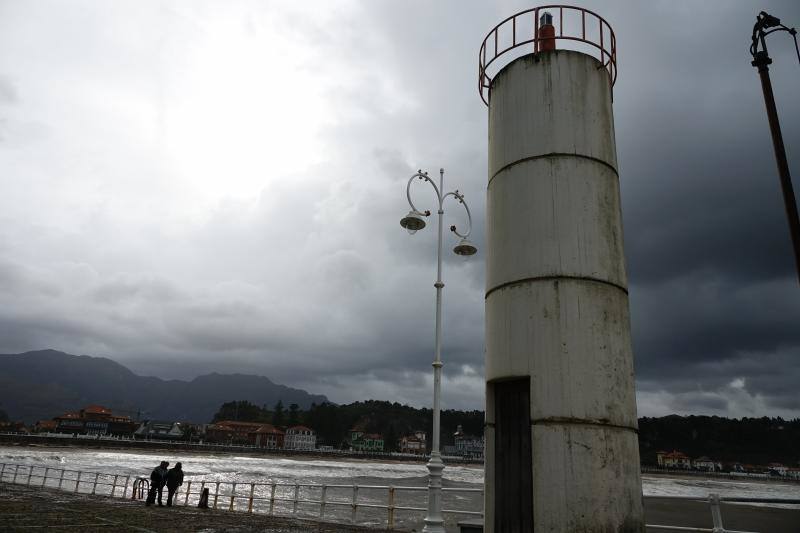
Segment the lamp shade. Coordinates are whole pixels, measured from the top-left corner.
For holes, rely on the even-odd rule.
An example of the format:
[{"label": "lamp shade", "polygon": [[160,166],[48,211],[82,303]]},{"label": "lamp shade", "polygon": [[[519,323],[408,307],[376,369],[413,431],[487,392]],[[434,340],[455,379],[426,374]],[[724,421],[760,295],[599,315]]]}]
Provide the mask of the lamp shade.
[{"label": "lamp shade", "polygon": [[400,220],[400,225],[411,233],[412,233],[424,228],[426,224],[421,213],[412,210],[404,217]]},{"label": "lamp shade", "polygon": [[477,253],[477,249],[468,239],[464,238],[453,248],[454,253],[461,256],[469,256],[473,255]]}]

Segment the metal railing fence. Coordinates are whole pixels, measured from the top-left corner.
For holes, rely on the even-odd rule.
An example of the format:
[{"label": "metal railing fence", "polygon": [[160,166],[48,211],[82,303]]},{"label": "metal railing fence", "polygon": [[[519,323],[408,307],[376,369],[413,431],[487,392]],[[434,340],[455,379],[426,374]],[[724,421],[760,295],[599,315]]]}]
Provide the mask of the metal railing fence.
[{"label": "metal railing fence", "polygon": [[[425,506],[427,487],[380,485],[317,484],[307,483],[255,482],[237,482],[198,480],[186,480],[176,493],[172,504],[186,506],[198,504],[204,489],[209,489],[208,506],[217,509],[340,522],[355,524],[381,526],[393,530],[397,525],[397,513],[408,512],[418,516],[428,510]],[[143,499],[147,494],[145,487],[149,478],[135,476],[73,470],[62,468],[31,465],[0,463],[0,481],[78,493],[136,499]],[[442,509],[444,515],[482,517],[483,512],[467,509]],[[474,493],[484,494],[481,488],[442,488],[443,494]],[[163,498],[167,497],[165,488]]]},{"label": "metal railing fence", "polygon": [[[205,488],[209,490],[209,508],[244,512],[377,526],[393,529],[398,525],[397,512],[414,513],[418,517],[428,511],[425,506],[427,487],[380,485],[365,485],[259,482],[236,482],[201,480],[188,480],[175,492],[174,505],[188,506],[198,504]],[[11,463],[0,463],[0,481],[36,487],[55,489],[74,493],[98,495],[138,500],[146,497],[149,479],[145,477],[74,470],[62,468]],[[800,505],[800,499],[733,497],[722,497],[712,493],[707,497],[675,496],[658,496],[659,499],[708,502],[711,512],[713,528],[705,528],[647,524],[647,531],[672,531],[722,533],[758,533],[725,529],[723,525],[721,503],[743,503]],[[443,509],[443,515],[483,517],[483,512],[469,509]],[[472,494],[483,494],[483,488],[442,488],[444,495]]]}]

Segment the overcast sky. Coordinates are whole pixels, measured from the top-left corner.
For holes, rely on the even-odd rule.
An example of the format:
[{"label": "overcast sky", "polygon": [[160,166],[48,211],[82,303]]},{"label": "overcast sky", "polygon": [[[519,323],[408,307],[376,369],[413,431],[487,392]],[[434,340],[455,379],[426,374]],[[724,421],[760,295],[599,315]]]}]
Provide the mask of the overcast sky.
[{"label": "overcast sky", "polygon": [[[487,110],[477,94],[477,51],[483,37],[501,19],[534,5],[520,1],[205,2],[0,0],[0,354],[47,348],[111,358],[141,374],[187,378],[214,371],[255,373],[344,402],[372,398],[429,406],[434,333],[435,230],[409,236],[397,223],[407,209],[404,184],[416,169],[445,170],[446,185],[464,192],[473,213],[475,242],[483,247],[487,157]],[[614,101],[640,415],[691,414],[800,417],[800,294],[758,77],[747,52],[754,16],[763,8],[792,25],[800,25],[798,2],[577,2],[603,14],[617,33],[619,73]],[[444,407],[483,409],[484,254],[465,261],[448,253],[444,267]],[[800,69],[790,37],[780,34],[770,38],[773,80],[796,189],[800,187]],[[432,208],[432,192],[416,190],[419,207]],[[453,207],[446,223],[463,224],[463,214]]]}]

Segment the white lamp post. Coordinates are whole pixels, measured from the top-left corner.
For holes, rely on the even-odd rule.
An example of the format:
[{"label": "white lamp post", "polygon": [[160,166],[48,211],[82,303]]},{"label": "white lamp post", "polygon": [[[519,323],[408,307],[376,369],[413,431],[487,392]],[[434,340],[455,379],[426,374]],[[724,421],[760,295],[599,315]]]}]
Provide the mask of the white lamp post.
[{"label": "white lamp post", "polygon": [[441,382],[441,328],[442,290],[444,286],[442,279],[442,255],[443,201],[452,195],[467,211],[468,225],[466,233],[460,233],[454,225],[450,227],[451,231],[461,239],[453,250],[457,255],[468,256],[476,253],[477,249],[468,239],[471,229],[471,214],[462,194],[457,191],[443,193],[443,179],[444,169],[440,169],[440,180],[438,185],[424,172],[420,170],[410,178],[407,187],[407,196],[411,211],[400,222],[401,226],[413,234],[427,226],[424,217],[430,216],[430,211],[420,212],[411,201],[410,186],[415,179],[426,181],[434,188],[438,201],[438,236],[437,259],[437,279],[434,285],[436,289],[435,356],[433,363],[434,373],[433,434],[431,454],[427,467],[429,471],[428,500],[428,510],[423,531],[429,533],[444,533],[444,522],[441,512],[441,496],[443,464],[440,452],[440,404]]}]

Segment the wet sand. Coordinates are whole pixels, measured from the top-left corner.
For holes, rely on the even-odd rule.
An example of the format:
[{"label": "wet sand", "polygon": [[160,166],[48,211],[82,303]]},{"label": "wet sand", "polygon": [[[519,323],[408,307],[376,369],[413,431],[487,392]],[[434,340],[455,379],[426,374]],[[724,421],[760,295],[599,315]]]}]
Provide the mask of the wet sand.
[{"label": "wet sand", "polygon": [[0,483],[0,532],[28,532],[33,530],[64,531],[87,533],[103,532],[107,533],[128,532],[160,533],[169,532],[239,533],[252,532],[285,533],[332,533],[385,531],[369,528],[265,516],[266,515],[216,510],[203,510],[192,507],[146,507],[142,502],[44,489],[6,483]]}]

